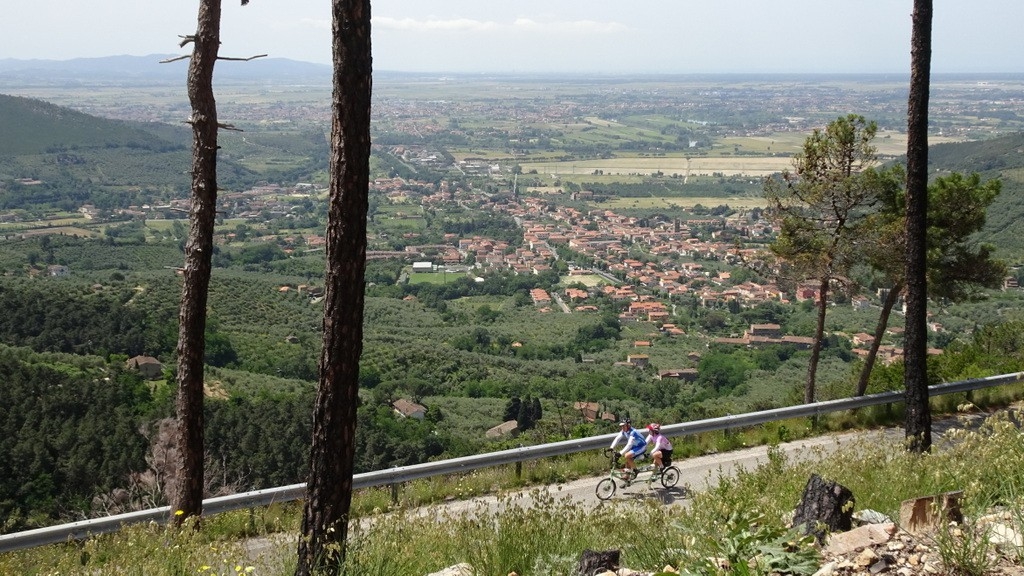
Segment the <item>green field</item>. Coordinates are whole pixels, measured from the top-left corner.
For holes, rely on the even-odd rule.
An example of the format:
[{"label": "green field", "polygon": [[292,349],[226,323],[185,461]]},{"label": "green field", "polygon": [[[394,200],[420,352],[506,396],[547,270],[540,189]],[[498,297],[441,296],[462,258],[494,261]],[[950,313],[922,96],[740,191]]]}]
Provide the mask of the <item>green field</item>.
[{"label": "green field", "polygon": [[622,157],[554,162],[529,162],[521,164],[525,173],[536,170],[538,174],[558,176],[565,175],[586,175],[598,172],[608,175],[649,175],[659,173],[683,177],[698,176],[741,176],[764,177],[792,167],[792,159],[787,157],[729,156],[695,156],[691,157],[666,155],[653,157]]},{"label": "green field", "polygon": [[707,207],[712,206],[727,205],[733,208],[740,209],[765,208],[767,204],[764,198],[756,196],[744,196],[742,197],[683,197],[611,198],[601,203],[600,207],[613,210],[622,209],[666,209],[670,208],[683,209],[689,209],[699,205]]}]

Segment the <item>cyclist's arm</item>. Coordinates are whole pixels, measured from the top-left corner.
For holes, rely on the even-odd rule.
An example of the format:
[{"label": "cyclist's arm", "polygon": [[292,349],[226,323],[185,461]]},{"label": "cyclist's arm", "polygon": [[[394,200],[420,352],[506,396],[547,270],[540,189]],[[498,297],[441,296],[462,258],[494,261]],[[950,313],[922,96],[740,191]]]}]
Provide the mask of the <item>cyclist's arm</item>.
[{"label": "cyclist's arm", "polygon": [[[612,442],[609,449],[615,450],[614,449],[619,442],[623,435],[620,431],[612,440]],[[628,440],[627,443],[628,445]]]}]

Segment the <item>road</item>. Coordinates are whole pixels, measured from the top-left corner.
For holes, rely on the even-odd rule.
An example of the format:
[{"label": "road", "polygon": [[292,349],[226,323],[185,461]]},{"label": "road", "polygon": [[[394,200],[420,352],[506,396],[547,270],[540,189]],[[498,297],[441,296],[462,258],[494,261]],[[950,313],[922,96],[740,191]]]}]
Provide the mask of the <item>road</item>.
[{"label": "road", "polygon": [[[656,483],[650,488],[644,480],[624,489],[618,488],[611,500],[640,501],[655,499],[666,505],[685,505],[689,501],[685,496],[689,491],[702,490],[711,485],[715,485],[721,477],[730,477],[739,469],[751,470],[768,460],[768,446],[756,446],[726,452],[674,460],[673,464],[680,470],[680,479],[676,487],[668,490]],[[857,430],[803,439],[779,444],[778,447],[790,462],[811,458],[818,459],[859,442],[885,441],[898,442],[905,436],[902,428],[886,428],[875,430]],[[597,476],[559,484],[530,488],[514,495],[514,500],[520,505],[527,506],[539,491],[558,498],[569,498],[591,508],[600,504],[595,492],[597,483],[606,476]],[[425,507],[419,513],[425,516],[436,516],[443,512],[454,513],[484,510],[496,513],[510,499],[509,495],[499,496],[485,496],[463,501],[456,501]],[[978,425],[986,415],[978,413],[933,420],[933,444],[939,445],[945,432],[952,428]]]},{"label": "road", "polygon": [[[768,460],[768,446],[756,446],[732,451],[675,460],[673,464],[680,469],[680,480],[674,488],[668,489],[656,484],[650,488],[644,480],[626,489],[618,488],[610,501],[643,502],[655,500],[666,506],[686,506],[689,501],[687,494],[694,490],[702,490],[741,469],[751,470]],[[511,502],[519,506],[527,507],[538,497],[569,498],[587,507],[595,507],[601,504],[595,493],[597,483],[606,476],[597,476],[564,483],[531,488],[515,493],[498,496],[491,495],[421,507],[414,513],[420,517],[439,518],[484,512],[497,513]],[[779,448],[790,462],[808,458],[819,459],[844,447],[865,441],[899,441],[904,435],[902,428],[888,428],[879,430],[836,433],[779,444]],[[254,561],[273,547],[285,551],[294,550],[296,534],[276,534],[271,536],[251,539],[245,543],[247,556]],[[984,415],[978,414],[968,417],[960,416],[933,421],[933,443],[938,445],[944,433],[952,428],[961,427],[968,421],[971,427],[984,419]],[[389,515],[364,516],[359,522],[374,523]]]},{"label": "road", "polygon": [[[688,501],[685,497],[690,490],[701,490],[718,482],[718,478],[731,476],[738,469],[752,469],[767,461],[768,446],[757,446],[727,452],[675,460],[673,464],[681,470],[680,480],[676,487],[667,489],[656,483],[650,488],[645,480],[624,489],[618,488],[612,500],[627,500],[640,501],[655,499],[666,505],[682,505]],[[835,451],[841,447],[874,436],[892,438],[899,438],[903,431],[893,430],[844,433],[811,438],[780,444],[779,448],[790,461],[811,457],[817,458]],[[515,501],[521,505],[527,506],[538,491],[549,494],[557,498],[570,498],[588,507],[597,506],[600,502],[595,493],[597,483],[606,476],[597,476],[564,483],[532,488],[516,495]],[[423,509],[420,514],[431,516],[439,514],[443,510],[450,514],[484,509],[495,512],[510,498],[506,496],[486,496],[463,501],[445,503]]]}]

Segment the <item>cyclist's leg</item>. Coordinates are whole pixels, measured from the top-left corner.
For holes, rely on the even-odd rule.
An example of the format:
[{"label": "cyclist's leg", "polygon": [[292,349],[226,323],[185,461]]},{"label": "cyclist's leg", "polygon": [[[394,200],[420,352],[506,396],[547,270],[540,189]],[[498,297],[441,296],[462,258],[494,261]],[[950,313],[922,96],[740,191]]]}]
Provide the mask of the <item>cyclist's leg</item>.
[{"label": "cyclist's leg", "polygon": [[645,455],[646,446],[641,446],[627,454],[630,464],[630,468],[635,478],[637,474],[636,461],[642,460]]},{"label": "cyclist's leg", "polygon": [[626,469],[631,470],[635,469],[635,465],[634,461],[635,455],[633,451],[630,451],[625,454]]}]

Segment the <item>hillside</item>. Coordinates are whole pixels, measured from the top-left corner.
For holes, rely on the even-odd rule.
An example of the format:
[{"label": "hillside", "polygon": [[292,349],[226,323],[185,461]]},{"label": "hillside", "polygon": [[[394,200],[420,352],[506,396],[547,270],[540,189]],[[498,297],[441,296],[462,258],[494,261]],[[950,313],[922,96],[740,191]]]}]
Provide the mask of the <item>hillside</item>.
[{"label": "hillside", "polygon": [[940,144],[931,147],[929,153],[932,176],[954,171],[966,174],[977,172],[986,180],[998,178],[1003,182],[1002,192],[989,209],[986,225],[978,239],[997,246],[997,255],[1012,264],[1020,264],[1024,259],[1024,132],[988,140],[951,144]]},{"label": "hillside", "polygon": [[0,125],[4,126],[5,137],[0,140],[0,155],[12,156],[42,154],[60,148],[75,150],[98,149],[113,147],[138,148],[155,152],[184,148],[185,142],[171,142],[161,139],[130,123],[103,119],[34,99],[0,95]]},{"label": "hillside", "polygon": [[[0,142],[0,181],[33,180],[32,186],[14,183],[9,190],[0,188],[0,208],[12,209],[40,205],[59,206],[67,210],[75,210],[85,202],[96,202],[95,193],[145,189],[164,198],[185,196],[189,185],[190,147],[191,134],[188,128],[104,119],[33,99],[0,94],[0,120],[5,136]],[[259,175],[227,158],[218,165],[220,180],[225,186],[252,184]]]}]

